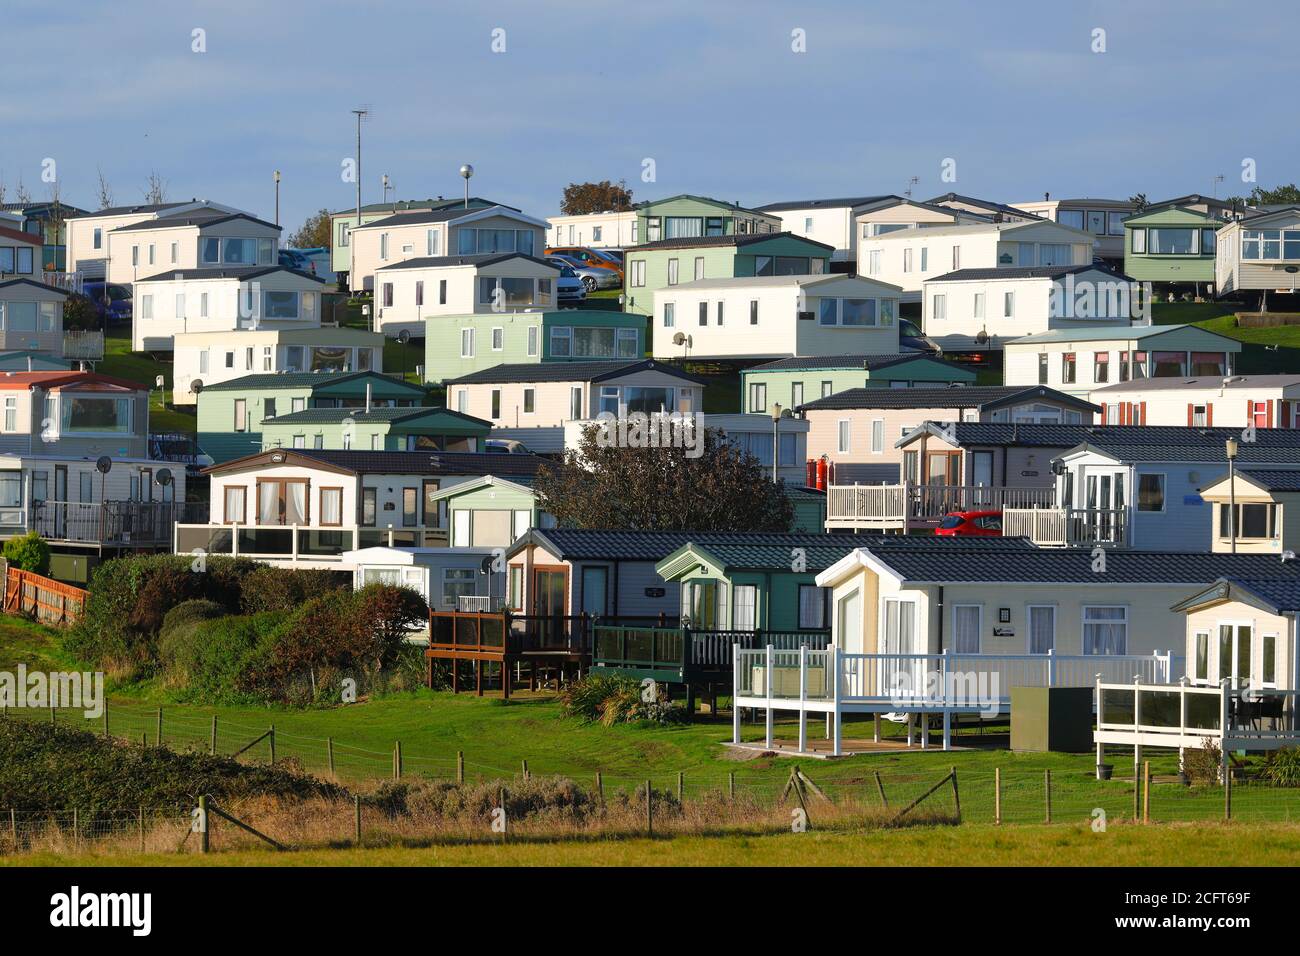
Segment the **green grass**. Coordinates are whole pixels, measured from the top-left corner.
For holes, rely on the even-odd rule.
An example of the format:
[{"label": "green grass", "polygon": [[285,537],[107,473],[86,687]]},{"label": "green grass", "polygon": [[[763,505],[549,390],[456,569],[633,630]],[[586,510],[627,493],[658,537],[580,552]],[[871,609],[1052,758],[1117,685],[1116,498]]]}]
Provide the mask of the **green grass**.
[{"label": "green grass", "polygon": [[722,866],[1224,866],[1300,866],[1300,826],[1285,824],[1214,824],[1155,826],[1113,826],[1100,833],[1083,824],[1043,827],[970,825],[961,827],[931,826],[843,833],[817,831],[814,817],[813,829],[806,833],[763,836],[692,836],[663,839],[491,843],[447,846],[319,849],[287,852],[241,851],[211,854],[81,855],[37,854],[0,858],[0,865],[23,866]]},{"label": "green grass", "polygon": [[[150,419],[150,432],[171,432],[189,434],[196,434],[196,415],[194,411],[167,405],[165,400],[171,393],[173,363],[156,360],[147,354],[131,352],[131,331],[129,325],[111,328],[105,337],[105,356],[95,367],[99,373],[141,383],[149,387]],[[158,390],[154,385],[157,375],[163,375],[165,388]]]},{"label": "green grass", "polygon": [[1300,326],[1281,326],[1262,328],[1239,328],[1236,323],[1237,305],[1233,303],[1213,302],[1193,303],[1156,303],[1152,307],[1152,321],[1158,325],[1189,323],[1242,342],[1243,348],[1236,363],[1235,372],[1256,374],[1294,372],[1300,368]]}]

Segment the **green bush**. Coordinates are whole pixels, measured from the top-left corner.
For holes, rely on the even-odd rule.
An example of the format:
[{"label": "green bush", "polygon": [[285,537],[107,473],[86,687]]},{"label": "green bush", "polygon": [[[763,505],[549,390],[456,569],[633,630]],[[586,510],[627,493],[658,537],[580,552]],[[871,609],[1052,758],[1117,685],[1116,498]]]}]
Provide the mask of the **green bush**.
[{"label": "green bush", "polygon": [[349,586],[348,575],[340,572],[320,569],[289,569],[270,566],[260,566],[242,578],[240,585],[240,606],[243,613],[258,613],[268,611],[291,611],[302,605],[307,599],[331,590]]},{"label": "green bush", "polygon": [[1261,772],[1261,778],[1274,786],[1291,787],[1300,786],[1300,749],[1291,747],[1274,750],[1268,753]]},{"label": "green bush", "polygon": [[50,549],[48,543],[34,530],[24,535],[6,540],[3,545],[3,555],[9,566],[47,576],[50,566]]},{"label": "green bush", "polygon": [[668,701],[659,689],[647,700],[640,682],[628,676],[619,674],[603,674],[597,669],[566,686],[560,693],[561,710],[567,716],[575,717],[585,722],[598,722],[606,726],[622,723],[648,722],[663,725],[682,723],[686,718],[684,709]]},{"label": "green bush", "polygon": [[190,695],[207,701],[233,703],[254,700],[262,701],[277,699],[278,695],[254,678],[259,672],[259,663],[273,646],[286,616],[278,611],[252,615],[228,615],[211,620],[198,621],[169,633],[167,644],[169,673],[175,678],[183,681]]},{"label": "green bush", "polygon": [[183,602],[166,613],[158,639],[158,652],[159,662],[164,672],[175,684],[188,684],[191,646],[195,638],[195,633],[201,624],[225,616],[227,611],[221,605],[209,600],[201,598]]}]

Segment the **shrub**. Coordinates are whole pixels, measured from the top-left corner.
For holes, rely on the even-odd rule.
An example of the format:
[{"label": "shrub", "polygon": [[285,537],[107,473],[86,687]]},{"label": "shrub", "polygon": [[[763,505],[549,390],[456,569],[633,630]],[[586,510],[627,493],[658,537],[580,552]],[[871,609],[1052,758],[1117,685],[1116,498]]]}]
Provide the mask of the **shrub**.
[{"label": "shrub", "polygon": [[429,608],[424,598],[416,591],[410,588],[384,584],[371,584],[356,593],[358,612],[365,627],[369,629],[375,644],[374,651],[376,661],[380,667],[387,667],[396,661],[411,631],[427,623],[429,619]]},{"label": "shrub", "polygon": [[1261,778],[1275,786],[1291,787],[1300,786],[1300,749],[1289,747],[1275,750],[1268,753],[1261,772]]},{"label": "shrub", "polygon": [[34,530],[24,535],[6,540],[3,545],[3,555],[9,566],[43,575],[48,574],[50,566],[50,549],[48,543]]},{"label": "shrub", "polygon": [[1190,784],[1194,786],[1210,786],[1218,784],[1222,763],[1222,752],[1218,743],[1212,738],[1207,737],[1202,739],[1200,748],[1189,748],[1184,751],[1182,761],[1182,769]]},{"label": "shrub", "polygon": [[284,620],[284,615],[275,611],[256,615],[228,615],[178,628],[169,634],[166,643],[169,674],[183,681],[190,692],[207,700],[234,702],[250,699],[261,700],[278,699],[279,695],[253,678],[259,673],[258,663],[269,651]]},{"label": "shrub", "polygon": [[531,821],[582,824],[600,811],[600,803],[589,793],[569,778],[531,776],[524,780],[515,780],[504,786],[498,781],[461,785],[445,781],[387,783],[363,800],[390,816],[410,816],[477,824],[489,820],[493,809],[501,806],[500,799],[504,790],[507,819],[518,822]]},{"label": "shrub", "polygon": [[243,613],[258,613],[268,611],[291,611],[300,606],[309,598],[347,585],[346,576],[334,571],[318,569],[290,569],[267,566],[259,566],[241,579],[239,604]]},{"label": "shrub", "polygon": [[657,686],[654,694],[646,695],[640,682],[630,677],[619,674],[603,674],[596,670],[565,687],[559,696],[563,714],[589,722],[599,722],[606,726],[629,722],[648,722],[665,725],[683,722],[686,718],[683,708],[668,701]]}]

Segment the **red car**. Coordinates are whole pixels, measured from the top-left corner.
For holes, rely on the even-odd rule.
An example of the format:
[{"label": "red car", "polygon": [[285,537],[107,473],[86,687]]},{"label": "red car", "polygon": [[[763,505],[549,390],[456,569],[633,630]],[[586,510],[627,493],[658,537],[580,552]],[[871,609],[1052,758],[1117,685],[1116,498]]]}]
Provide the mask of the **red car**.
[{"label": "red car", "polygon": [[950,513],[943,518],[935,531],[936,536],[1002,536],[1002,512],[997,510],[970,510]]}]

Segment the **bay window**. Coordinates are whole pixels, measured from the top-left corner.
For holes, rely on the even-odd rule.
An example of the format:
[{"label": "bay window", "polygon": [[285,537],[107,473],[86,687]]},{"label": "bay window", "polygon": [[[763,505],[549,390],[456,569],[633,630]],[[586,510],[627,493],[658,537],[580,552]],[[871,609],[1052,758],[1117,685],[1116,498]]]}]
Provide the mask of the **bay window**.
[{"label": "bay window", "polygon": [[61,415],[61,433],[107,433],[128,434],[132,433],[132,398],[110,398],[86,396],[65,393],[60,397]]},{"label": "bay window", "polygon": [[1191,255],[1197,253],[1197,230],[1188,228],[1152,227],[1147,230],[1149,253],[1155,255]]}]

